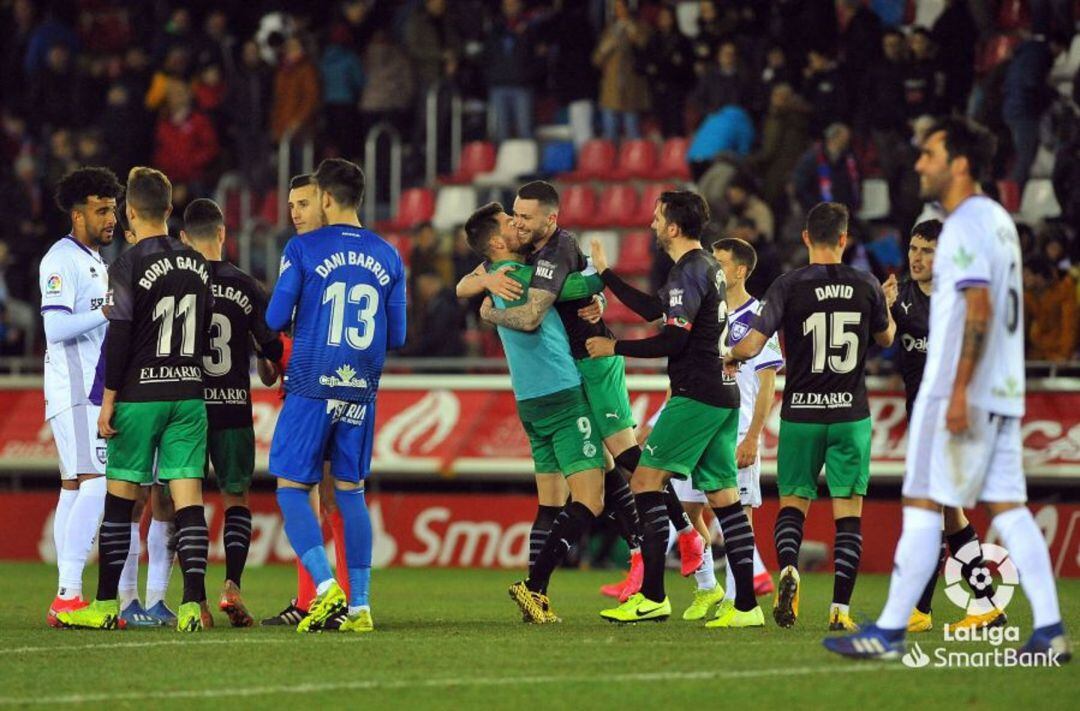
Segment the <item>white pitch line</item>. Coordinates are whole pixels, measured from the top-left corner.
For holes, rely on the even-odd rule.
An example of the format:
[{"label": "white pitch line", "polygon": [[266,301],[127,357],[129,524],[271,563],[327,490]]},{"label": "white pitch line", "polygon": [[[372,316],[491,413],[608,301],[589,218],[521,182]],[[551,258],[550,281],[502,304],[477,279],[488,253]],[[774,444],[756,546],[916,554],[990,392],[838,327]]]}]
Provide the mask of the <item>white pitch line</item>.
[{"label": "white pitch line", "polygon": [[19,654],[48,653],[100,649],[128,649],[170,646],[212,645],[254,643],[280,644],[294,641],[284,639],[257,637],[246,638],[240,637],[231,637],[227,639],[182,640],[167,640],[132,642],[106,643],[100,643],[77,645],[33,646],[10,648],[0,648],[0,656]]},{"label": "white pitch line", "polygon": [[[598,680],[596,675],[585,676],[552,675],[548,676],[493,677],[377,681],[373,680],[194,690],[189,689],[25,697],[0,697],[0,706],[7,705],[79,704],[150,700],[213,699],[233,697],[247,697],[282,694],[307,694],[338,691],[391,690],[422,688],[487,687],[576,683],[592,683]],[[831,674],[841,669],[839,664],[824,666],[732,671],[667,672],[633,674],[629,673],[602,676],[604,681],[635,683],[743,679],[780,676]],[[890,671],[906,671],[907,667],[897,664],[864,664],[843,667],[843,673]]]}]

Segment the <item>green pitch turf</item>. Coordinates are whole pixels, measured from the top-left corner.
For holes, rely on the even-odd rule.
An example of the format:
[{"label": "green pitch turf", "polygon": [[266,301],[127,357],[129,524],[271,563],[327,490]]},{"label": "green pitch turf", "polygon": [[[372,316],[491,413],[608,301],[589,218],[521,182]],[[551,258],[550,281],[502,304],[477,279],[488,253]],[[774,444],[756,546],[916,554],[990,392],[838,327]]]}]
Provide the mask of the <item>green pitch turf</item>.
[{"label": "green pitch turf", "polygon": [[[1073,707],[1080,684],[1080,660],[1061,669],[909,669],[898,663],[855,663],[830,655],[821,647],[832,583],[829,575],[805,575],[801,617],[795,630],[780,630],[770,620],[763,630],[708,630],[677,618],[692,594],[690,582],[672,576],[667,580],[676,615],[667,622],[616,628],[596,615],[608,602],[596,591],[613,573],[558,571],[552,583],[553,605],[565,621],[559,626],[526,627],[506,593],[513,572],[469,570],[379,570],[373,576],[374,635],[301,635],[283,628],[232,629],[224,626],[191,636],[164,629],[105,632],[48,629],[44,620],[56,576],[51,565],[0,563],[0,706],[49,705],[150,709],[315,707],[332,704],[360,708],[486,708],[541,709],[642,708],[809,709]],[[296,575],[290,566],[248,570],[243,581],[246,598],[256,617],[278,612],[292,594]],[[855,615],[875,615],[883,602],[888,577],[865,575],[859,578],[853,608]],[[943,645],[940,623],[957,619],[958,612],[939,590],[937,630],[913,637],[929,655]],[[1080,581],[1064,581],[1059,586],[1067,626],[1080,631]],[[1025,599],[1019,593],[1008,609],[1025,640],[1031,623]],[[952,643],[950,651],[988,651],[989,643]],[[215,600],[222,568],[211,568],[209,592]],[[170,601],[175,609],[181,582],[176,574]],[[89,570],[86,581],[96,581],[96,570]]]}]

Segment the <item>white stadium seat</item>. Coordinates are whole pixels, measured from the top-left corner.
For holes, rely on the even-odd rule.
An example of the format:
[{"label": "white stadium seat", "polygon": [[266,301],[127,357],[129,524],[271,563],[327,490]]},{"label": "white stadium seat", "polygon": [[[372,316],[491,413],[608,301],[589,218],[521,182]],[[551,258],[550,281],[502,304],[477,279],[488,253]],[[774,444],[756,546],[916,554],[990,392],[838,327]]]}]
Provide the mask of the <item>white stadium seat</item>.
[{"label": "white stadium seat", "polygon": [[1041,219],[1058,217],[1061,213],[1061,208],[1056,197],[1051,180],[1045,179],[1030,179],[1025,186],[1021,201],[1020,214],[1023,221],[1032,224],[1038,223]]},{"label": "white stadium seat", "polygon": [[594,239],[599,241],[603,247],[609,263],[612,266],[616,266],[618,259],[619,233],[613,230],[592,230],[581,232],[578,237],[578,243],[583,253],[588,257],[591,252],[591,244]]},{"label": "white stadium seat", "polygon": [[861,206],[858,213],[858,219],[866,221],[885,218],[889,215],[891,207],[888,184],[884,179],[867,179],[862,181],[861,190]]},{"label": "white stadium seat", "polygon": [[438,191],[432,223],[437,230],[446,231],[453,229],[456,225],[464,223],[477,207],[477,197],[476,192],[471,186],[444,186]]},{"label": "white stadium seat", "polygon": [[513,139],[502,142],[498,149],[495,168],[492,172],[478,175],[474,181],[477,185],[488,186],[493,185],[508,185],[514,183],[519,176],[537,173],[539,162],[538,148],[536,142],[530,139]]}]

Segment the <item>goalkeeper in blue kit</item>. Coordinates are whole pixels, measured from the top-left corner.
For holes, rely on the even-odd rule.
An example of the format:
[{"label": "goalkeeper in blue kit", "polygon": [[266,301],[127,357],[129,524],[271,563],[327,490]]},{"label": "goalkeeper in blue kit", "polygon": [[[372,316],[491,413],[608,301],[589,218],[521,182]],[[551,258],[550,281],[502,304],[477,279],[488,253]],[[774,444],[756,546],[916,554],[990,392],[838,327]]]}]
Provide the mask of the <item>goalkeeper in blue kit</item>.
[{"label": "goalkeeper in blue kit", "polygon": [[[293,321],[293,352],[283,381],[286,395],[271,445],[269,468],[277,480],[277,498],[290,544],[316,584],[316,597],[297,629],[301,632],[320,632],[328,621],[347,610],[348,616],[339,631],[366,632],[374,629],[369,602],[372,532],[364,495],[364,482],[370,471],[375,418],[375,401],[386,352],[404,345],[406,330],[405,276],[401,257],[392,246],[361,225],[356,215],[364,193],[364,175],[358,166],[344,159],[327,159],[315,171],[316,199],[325,215],[325,227],[291,238],[283,253],[279,276],[266,313],[267,325],[282,331]],[[321,481],[324,458],[329,460],[335,481],[335,496],[343,518],[350,594],[348,601],[334,577],[323,544],[320,526],[308,501],[309,491]]]}]

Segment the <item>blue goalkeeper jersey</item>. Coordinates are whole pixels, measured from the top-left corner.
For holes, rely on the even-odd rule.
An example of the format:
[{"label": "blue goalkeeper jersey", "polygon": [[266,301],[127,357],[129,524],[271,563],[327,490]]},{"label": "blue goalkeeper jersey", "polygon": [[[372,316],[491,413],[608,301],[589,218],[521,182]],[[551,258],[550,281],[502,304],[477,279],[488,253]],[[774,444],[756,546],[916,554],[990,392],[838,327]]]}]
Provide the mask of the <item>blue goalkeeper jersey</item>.
[{"label": "blue goalkeeper jersey", "polygon": [[311,398],[359,402],[374,402],[387,350],[401,347],[405,342],[406,306],[404,267],[398,251],[369,229],[335,224],[290,239],[281,258],[280,274],[266,313],[267,326],[284,331],[293,322],[293,350],[284,378],[285,392]]}]

